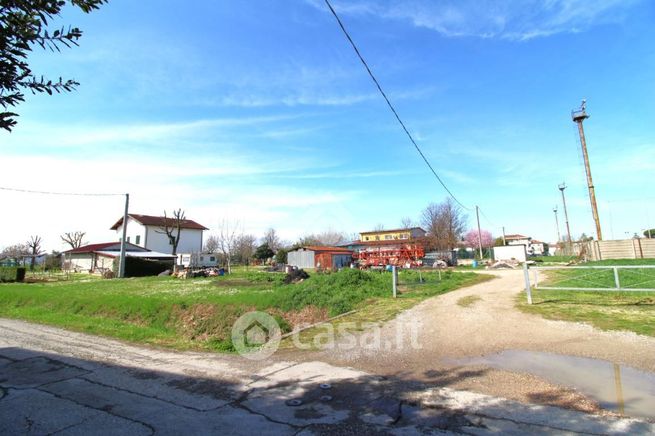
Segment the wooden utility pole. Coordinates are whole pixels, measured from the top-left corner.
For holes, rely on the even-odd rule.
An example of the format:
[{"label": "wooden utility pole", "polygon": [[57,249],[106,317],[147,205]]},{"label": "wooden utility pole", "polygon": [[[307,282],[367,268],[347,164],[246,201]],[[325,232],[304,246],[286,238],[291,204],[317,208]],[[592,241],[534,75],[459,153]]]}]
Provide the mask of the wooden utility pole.
[{"label": "wooden utility pole", "polygon": [[586,174],[587,182],[593,217],[595,223],[597,235],[597,240],[602,240],[602,235],[598,212],[597,204],[595,194],[595,190],[592,179],[585,136],[583,126],[583,120],[590,117],[586,113],[586,100],[582,100],[580,109],[572,111],[572,120],[577,123]]}]

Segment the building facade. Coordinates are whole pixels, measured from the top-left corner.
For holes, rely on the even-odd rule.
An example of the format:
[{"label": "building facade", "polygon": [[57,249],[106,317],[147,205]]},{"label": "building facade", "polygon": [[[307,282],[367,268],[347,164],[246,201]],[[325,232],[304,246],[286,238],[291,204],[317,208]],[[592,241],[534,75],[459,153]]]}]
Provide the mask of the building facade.
[{"label": "building facade", "polygon": [[[127,223],[126,242],[154,251],[171,254],[173,250],[173,243],[163,230],[167,226],[172,227],[175,221],[173,218],[135,214],[129,214]],[[203,231],[209,229],[192,220],[184,219],[181,224],[180,237],[177,249],[177,253],[198,253],[202,251],[203,241]],[[123,220],[121,217],[110,229],[115,230],[119,240],[122,238],[122,230]],[[177,230],[173,229],[173,236],[177,236]]]},{"label": "building facade", "polygon": [[399,229],[360,232],[360,242],[388,241],[401,240],[408,240],[422,238],[426,236],[426,231],[419,227],[415,227],[411,228]]}]

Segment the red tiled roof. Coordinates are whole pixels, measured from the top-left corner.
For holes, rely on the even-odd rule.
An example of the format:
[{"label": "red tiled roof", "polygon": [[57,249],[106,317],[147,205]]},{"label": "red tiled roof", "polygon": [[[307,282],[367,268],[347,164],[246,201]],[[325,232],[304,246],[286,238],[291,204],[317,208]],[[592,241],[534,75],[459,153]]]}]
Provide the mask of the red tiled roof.
[{"label": "red tiled roof", "polygon": [[[97,251],[102,251],[107,249],[113,246],[120,247],[120,241],[113,241],[115,242],[110,242],[91,244],[80,247],[62,252],[66,254],[91,253]],[[126,250],[150,251],[143,248],[128,242],[126,245]]]},{"label": "red tiled roof", "polygon": [[110,242],[91,244],[83,246],[73,249],[65,251],[64,253],[72,254],[79,253],[89,253],[91,252],[105,249],[113,245],[119,244],[119,242],[113,241],[115,242]]},{"label": "red tiled roof", "polygon": [[[136,214],[128,214],[128,216],[142,224],[148,226],[154,226],[163,227],[167,224],[171,225],[176,221],[171,217],[155,216]],[[192,220],[186,219],[181,221],[181,228],[200,230],[209,230],[209,229]],[[115,230],[122,226],[123,219],[122,217],[109,229]]]},{"label": "red tiled roof", "polygon": [[349,250],[345,248],[340,247],[326,246],[307,246],[302,248],[305,248],[303,249],[319,252],[327,252],[342,253],[346,254],[348,253],[352,253],[352,250]]}]

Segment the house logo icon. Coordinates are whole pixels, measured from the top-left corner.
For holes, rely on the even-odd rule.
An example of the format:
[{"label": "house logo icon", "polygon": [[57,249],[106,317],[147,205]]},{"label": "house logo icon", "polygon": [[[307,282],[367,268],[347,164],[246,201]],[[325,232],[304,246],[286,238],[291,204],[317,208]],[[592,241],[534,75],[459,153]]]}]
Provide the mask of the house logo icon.
[{"label": "house logo icon", "polygon": [[232,328],[232,343],[239,354],[251,360],[262,360],[272,355],[278,348],[281,338],[281,331],[279,325],[273,317],[264,312],[252,311],[241,316],[235,323]]}]

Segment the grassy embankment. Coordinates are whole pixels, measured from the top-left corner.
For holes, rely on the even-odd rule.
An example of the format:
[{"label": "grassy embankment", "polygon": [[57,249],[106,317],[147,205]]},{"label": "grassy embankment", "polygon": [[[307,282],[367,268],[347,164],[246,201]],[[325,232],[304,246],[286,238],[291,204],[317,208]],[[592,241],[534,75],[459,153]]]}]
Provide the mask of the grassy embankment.
[{"label": "grassy embankment", "polygon": [[[182,280],[168,277],[155,277],[114,280],[65,281],[44,283],[17,283],[0,285],[0,316],[21,319],[58,326],[78,331],[108,336],[124,340],[181,349],[208,349],[230,351],[232,347],[230,336],[231,327],[238,317],[251,310],[266,311],[276,318],[285,332],[301,323],[313,323],[356,309],[362,318],[369,321],[385,319],[427,297],[440,294],[485,279],[473,273],[443,272],[441,281],[437,280],[436,273],[422,273],[428,283],[412,287],[395,300],[391,298],[391,275],[387,273],[373,273],[354,270],[346,270],[339,273],[327,274],[312,274],[310,278],[298,284],[283,284],[284,274],[242,271],[223,277]],[[419,280],[415,272],[401,272],[401,280],[410,283]]]},{"label": "grassy embankment", "polygon": [[[523,293],[517,299],[518,307],[525,312],[539,314],[549,319],[585,322],[605,330],[625,330],[644,335],[655,336],[655,292],[576,291],[556,290],[533,290],[533,305],[528,305]],[[598,270],[558,270],[551,272],[543,285],[581,287],[610,288],[614,287],[614,274],[612,268]],[[619,269],[619,277],[622,287],[631,288],[655,288],[655,269]],[[611,260],[586,263],[580,266],[643,265],[655,265],[655,259],[638,259],[636,260]]]}]

